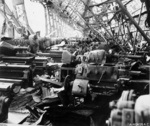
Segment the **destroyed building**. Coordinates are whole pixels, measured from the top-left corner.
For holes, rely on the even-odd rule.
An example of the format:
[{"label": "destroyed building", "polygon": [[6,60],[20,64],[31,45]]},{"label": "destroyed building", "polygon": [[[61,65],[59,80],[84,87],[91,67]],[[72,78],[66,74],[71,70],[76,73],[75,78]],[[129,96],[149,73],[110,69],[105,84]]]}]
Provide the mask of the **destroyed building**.
[{"label": "destroyed building", "polygon": [[51,126],[149,126],[150,124],[150,63],[150,0],[0,0],[0,126],[20,126],[35,125],[40,126],[44,125]]}]

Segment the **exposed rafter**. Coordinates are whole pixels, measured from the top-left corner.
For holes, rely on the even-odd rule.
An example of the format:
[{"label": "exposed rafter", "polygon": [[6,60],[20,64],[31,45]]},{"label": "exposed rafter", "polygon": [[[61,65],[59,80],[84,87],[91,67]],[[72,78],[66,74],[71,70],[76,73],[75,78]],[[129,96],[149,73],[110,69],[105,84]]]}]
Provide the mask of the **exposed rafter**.
[{"label": "exposed rafter", "polygon": [[[35,0],[44,2],[48,5],[53,5],[49,7],[52,7],[59,16],[61,18],[71,26],[78,29],[85,31],[88,31],[84,29],[86,29],[90,30],[96,27],[100,29],[98,30],[103,32],[104,28],[105,30],[110,36],[110,37],[114,37],[113,36],[111,32],[113,31],[108,30],[109,28],[108,24],[112,25],[112,27],[117,26],[119,25],[115,25],[115,22],[118,23],[118,19],[120,15],[119,15],[121,11],[117,3],[116,4],[116,0],[100,0],[94,3],[93,0]],[[123,4],[127,8],[132,4],[133,0],[120,0]],[[81,13],[80,9],[77,8],[80,7],[76,5],[81,2],[84,3],[84,11],[81,15]],[[132,16],[137,15],[137,13],[133,14],[134,11],[137,11],[137,6],[136,9],[132,9]],[[61,6],[62,2],[63,3],[63,1],[65,6]],[[124,18],[123,22],[129,19],[127,17],[126,20]],[[78,1],[78,3],[75,2]],[[143,14],[143,13],[144,12],[140,13]],[[52,4],[49,4],[50,3]],[[83,24],[85,25],[82,25]]]}]

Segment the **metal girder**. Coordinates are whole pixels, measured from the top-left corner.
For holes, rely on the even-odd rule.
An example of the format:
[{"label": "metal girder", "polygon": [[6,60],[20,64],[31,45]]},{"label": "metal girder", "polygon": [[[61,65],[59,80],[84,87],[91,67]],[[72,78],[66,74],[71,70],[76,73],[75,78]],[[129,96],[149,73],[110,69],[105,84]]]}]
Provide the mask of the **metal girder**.
[{"label": "metal girder", "polygon": [[47,19],[48,21],[47,12],[47,7],[44,3],[43,5],[43,2],[40,2],[41,4],[44,8],[45,21],[45,34],[47,35],[48,34],[48,30],[47,23],[48,22]]},{"label": "metal girder", "polygon": [[[1,6],[1,8],[4,7],[2,8],[4,9],[0,9],[1,14],[2,14],[7,21],[9,21],[11,19],[15,25],[14,27],[19,34],[22,34],[15,28],[20,27],[21,27],[21,25],[17,18],[15,16],[9,8],[7,4],[4,2],[0,2]],[[28,23],[28,21],[26,25],[27,29],[31,32],[29,33],[33,33],[33,32]],[[17,1],[15,0],[16,5],[18,1],[19,4],[23,2],[23,0],[19,0]],[[8,18],[9,15],[10,19]],[[24,10],[23,10],[24,12],[26,11]],[[27,19],[26,20],[27,22]]]},{"label": "metal girder", "polygon": [[3,6],[4,2],[5,4],[4,0],[0,0],[0,7]]},{"label": "metal girder", "polygon": [[[95,15],[91,9],[89,7],[88,9],[91,13],[95,19],[98,26],[99,26],[100,23],[101,26],[109,35],[114,41],[115,43],[119,45],[122,51],[125,52],[125,50],[121,47],[117,41],[116,42],[113,36],[104,25],[102,22],[102,20],[100,20],[96,17],[98,16],[95,16]],[[84,4],[86,7],[87,5],[83,2],[85,1],[81,0]],[[97,33],[98,33],[98,32],[97,31]]]},{"label": "metal girder", "polygon": [[107,1],[97,4],[87,6],[90,8],[97,6],[102,6],[100,5],[111,3],[116,1],[114,0],[107,0]]},{"label": "metal girder", "polygon": [[[74,26],[72,26],[74,24],[77,25],[78,27],[77,22],[72,19],[71,20],[69,15],[66,15],[68,20],[69,20],[69,22],[66,20],[70,26],[74,28]],[[54,3],[53,3],[54,4],[54,10],[57,11],[57,13],[59,13],[60,14],[60,12],[64,14],[63,10]],[[72,25],[70,25],[70,23],[69,22],[72,22]],[[84,28],[84,27],[81,27],[81,28]]]},{"label": "metal girder", "polygon": [[[88,9],[87,6],[86,6],[84,10],[84,14],[83,12],[82,16],[84,18]],[[91,0],[87,0],[87,3],[86,3],[88,6]]]},{"label": "metal girder", "polygon": [[[144,4],[145,3],[142,3],[139,16],[138,21],[138,25],[140,25],[141,16]],[[134,51],[135,49],[136,37],[137,37],[138,29],[135,34],[134,47]]]},{"label": "metal girder", "polygon": [[[108,0],[101,3],[92,5],[89,5],[90,9],[92,7],[98,6],[102,6],[101,5],[110,3],[115,2],[117,1],[114,0]],[[134,0],[130,0],[124,5],[126,5],[133,1]]]},{"label": "metal girder", "polygon": [[97,23],[88,23],[88,25],[97,25]]},{"label": "metal girder", "polygon": [[[11,20],[10,19],[14,21],[12,22],[16,25],[13,26],[16,31],[20,34],[21,34],[19,30],[17,30],[17,27],[20,27],[20,24],[19,23],[13,14],[5,3],[3,5],[3,11],[1,8],[0,11],[1,15],[5,18],[7,22]],[[8,18],[9,15],[10,18]],[[2,6],[1,5],[1,7],[2,7]]]},{"label": "metal girder", "polygon": [[[54,9],[55,13],[56,11],[57,16],[63,20],[64,24],[68,24],[70,26],[74,29],[81,31],[83,31],[84,28],[85,27],[78,24],[79,23],[81,22],[77,22],[70,18],[70,15],[65,14],[62,9],[63,8],[58,7],[59,4],[55,1],[51,1],[51,0],[49,1],[53,3],[51,7],[50,5],[50,8]],[[43,5],[45,3],[45,5],[46,5],[45,1],[44,3],[42,1]],[[65,17],[61,16],[62,13]],[[57,27],[59,28],[58,25]],[[74,12],[75,14],[75,11]]]},{"label": "metal girder", "polygon": [[129,0],[125,5],[125,6],[129,4],[129,3],[133,1],[134,0]]},{"label": "metal girder", "polygon": [[[97,32],[97,30],[93,27],[88,24],[83,17],[79,14],[78,9],[77,11],[74,7],[74,12],[78,13],[77,14],[84,23],[86,25],[83,27],[87,26],[90,30],[94,31],[94,32],[102,37],[105,41],[106,43],[107,41],[103,35],[101,33]],[[87,7],[87,11],[89,9],[87,5],[84,7]],[[82,2],[84,1],[79,0],[84,4],[84,5],[86,4]]]},{"label": "metal girder", "polygon": [[24,4],[24,0],[13,0],[13,5],[17,5]]},{"label": "metal girder", "polygon": [[[4,17],[7,22],[10,21],[10,20],[4,12],[0,9],[0,14]],[[13,28],[20,34],[21,34],[19,30],[18,31],[14,25],[13,24]],[[10,37],[14,37],[14,33],[13,32],[13,36]]]},{"label": "metal girder", "polygon": [[[94,29],[96,28],[94,28],[88,24],[82,16],[81,16],[76,8],[72,8],[73,12],[77,14],[81,20],[82,21],[84,22],[85,26],[83,28],[86,26],[91,30],[95,32],[95,33],[99,35],[107,42],[107,41],[103,35],[101,33],[97,32],[98,31]],[[88,10],[89,9],[88,6],[83,5],[88,8],[86,9]],[[79,0],[84,4],[86,4],[82,2],[84,1]],[[81,27],[82,27],[82,26],[81,25]]]},{"label": "metal girder", "polygon": [[[25,21],[25,26],[28,31],[32,34],[34,34],[34,33],[30,26],[28,22],[28,20],[25,7],[24,2],[24,0],[13,0],[13,5],[17,19],[19,20],[21,16],[22,17],[23,17]],[[18,5],[22,5],[22,14],[20,15],[18,15],[17,7]],[[22,23],[24,22],[20,22]],[[21,25],[22,25],[23,24],[21,24]]]},{"label": "metal girder", "polygon": [[150,39],[149,39],[141,28],[130,14],[124,6],[120,0],[116,0],[116,1],[124,13],[130,20],[133,25],[134,23],[134,25],[138,30],[144,38],[148,43],[150,46]]},{"label": "metal girder", "polygon": [[[99,16],[104,14],[113,13],[120,12],[120,10],[116,11],[106,12],[98,13],[100,14],[95,14],[95,16]],[[83,17],[86,19],[87,18],[92,18],[94,16],[92,15],[91,15],[87,17]]]},{"label": "metal girder", "polygon": [[20,24],[17,20],[14,15],[9,8],[5,2],[3,5],[3,11],[1,8],[1,11],[5,14],[6,14],[11,17],[11,18],[14,22],[17,27],[20,27]]},{"label": "metal girder", "polygon": [[[87,17],[84,17],[84,19],[94,18],[93,17],[93,15],[91,15]],[[96,14],[94,15],[99,16],[101,14]]]},{"label": "metal girder", "polygon": [[[95,14],[94,14],[90,8],[88,8],[88,9],[96,20],[97,25],[99,26],[99,23],[111,37],[113,37],[109,31],[104,27],[106,26],[103,26],[102,20],[99,20]],[[85,3],[81,0],[85,5],[86,7],[87,5]]]},{"label": "metal girder", "polygon": [[9,21],[9,19],[5,13],[4,15],[4,13],[0,8],[0,12],[4,18],[8,21]]}]

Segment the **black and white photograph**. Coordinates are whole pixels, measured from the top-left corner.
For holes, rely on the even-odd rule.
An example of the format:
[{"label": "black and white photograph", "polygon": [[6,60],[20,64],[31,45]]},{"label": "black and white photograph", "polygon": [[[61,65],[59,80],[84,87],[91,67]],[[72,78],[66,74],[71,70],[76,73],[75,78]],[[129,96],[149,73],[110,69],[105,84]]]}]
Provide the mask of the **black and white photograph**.
[{"label": "black and white photograph", "polygon": [[150,0],[0,0],[0,126],[150,126]]}]

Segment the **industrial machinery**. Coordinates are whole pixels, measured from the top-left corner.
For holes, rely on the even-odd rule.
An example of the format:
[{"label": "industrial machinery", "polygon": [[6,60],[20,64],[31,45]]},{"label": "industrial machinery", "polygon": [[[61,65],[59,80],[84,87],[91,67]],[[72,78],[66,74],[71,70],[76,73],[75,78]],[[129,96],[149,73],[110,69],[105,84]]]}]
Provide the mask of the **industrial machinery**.
[{"label": "industrial machinery", "polygon": [[[103,109],[105,103],[105,107],[109,105],[109,102],[113,100],[117,100],[121,95],[124,90],[134,90],[135,94],[141,95],[144,94],[148,94],[149,79],[148,75],[147,77],[149,70],[146,68],[149,67],[142,64],[145,63],[145,58],[140,58],[143,60],[137,60],[137,57],[143,57],[138,55],[132,56],[133,55],[118,57],[118,61],[122,58],[124,58],[122,62],[116,64],[112,63],[107,63],[106,61],[106,57],[108,56],[104,56],[104,51],[98,50],[97,51],[99,54],[95,53],[96,51],[92,52],[88,53],[91,55],[95,55],[95,58],[86,54],[83,59],[81,63],[77,62],[75,69],[73,70],[74,74],[69,74],[68,70],[72,70],[67,65],[62,67],[64,68],[62,69],[66,70],[66,76],[64,80],[64,92],[60,95],[64,106],[72,105],[76,106],[76,104],[84,105],[87,106],[91,106],[91,104],[95,106],[99,106],[99,110]],[[69,60],[68,58],[67,61]],[[80,99],[79,101],[77,100]]]},{"label": "industrial machinery", "polygon": [[106,124],[109,126],[117,125],[122,126],[134,125],[138,124],[145,125],[149,124],[149,100],[148,100],[150,96],[149,94],[145,95],[138,95],[133,91],[135,90],[126,90],[124,91],[123,91],[121,96],[118,100],[110,102],[110,106],[111,110],[110,118],[106,121]]},{"label": "industrial machinery", "polygon": [[3,122],[7,120],[8,118],[8,113],[9,107],[14,96],[16,94],[20,91],[22,85],[22,81],[21,80],[5,79],[1,78],[0,81],[0,115],[1,119],[0,117],[0,122]]},{"label": "industrial machinery", "polygon": [[46,71],[46,67],[49,60],[49,58],[48,57],[44,57],[36,56],[34,59],[33,63],[35,66],[34,73],[32,74],[36,75],[34,74],[40,75],[44,74],[44,71]]},{"label": "industrial machinery", "polygon": [[125,92],[124,90],[121,96],[118,101],[114,101],[110,103],[110,106],[112,109],[109,120],[106,121],[107,125],[111,126],[116,125],[121,126],[125,126],[135,124],[134,114],[134,110],[136,95],[133,90],[126,90]]},{"label": "industrial machinery", "polygon": [[40,56],[44,57],[42,56],[46,57],[53,58],[54,62],[59,62],[57,63],[61,62],[62,55],[62,51],[56,50],[49,51],[48,49],[47,53],[37,53],[38,56]]},{"label": "industrial machinery", "polygon": [[[34,72],[34,75],[41,74],[38,78],[39,79],[38,83],[42,84],[37,88],[39,91],[36,96],[34,94],[33,99],[39,103],[36,105],[36,109],[39,108],[43,110],[46,110],[46,114],[44,120],[50,120],[55,123],[54,118],[50,113],[58,117],[58,120],[64,117],[64,113],[68,113],[75,114],[75,116],[82,116],[84,121],[88,121],[92,118],[93,119],[98,115],[94,114],[99,112],[106,113],[102,111],[108,108],[108,113],[110,113],[109,102],[113,100],[117,100],[121,95],[124,90],[134,90],[134,93],[140,95],[149,93],[148,92],[149,75],[148,77],[149,70],[149,66],[145,65],[145,57],[140,55],[113,55],[111,57],[118,59],[111,63],[107,62],[108,54],[103,50],[95,50],[81,55],[74,55],[66,51],[64,51],[61,55],[62,64],[48,63],[50,55],[49,53],[38,53],[38,55],[31,60],[31,64],[35,65],[35,67],[31,67],[32,65],[18,65],[5,63],[1,64],[2,66],[1,71],[4,71],[5,74],[1,75],[0,81],[12,82],[14,80],[23,80],[22,84],[24,85],[24,82],[31,82],[33,81],[28,79],[33,77],[31,73]],[[58,80],[55,78],[50,78],[51,76],[56,77],[54,75],[57,70],[59,70],[59,82],[55,82]],[[43,114],[35,112],[31,111],[30,112],[32,116],[35,113],[37,119]],[[42,95],[48,99],[42,99]],[[15,75],[13,71],[17,71],[18,74],[15,72]],[[26,59],[29,57],[21,57]],[[51,97],[50,100],[46,97]],[[79,114],[78,111],[83,111]],[[25,74],[19,74],[23,72]],[[7,80],[11,78],[12,80]],[[34,107],[30,109],[35,109]],[[42,122],[38,124],[43,124]],[[16,56],[14,59],[18,57]],[[13,79],[13,75],[15,76]],[[41,75],[46,74],[48,75]]]},{"label": "industrial machinery", "polygon": [[[0,44],[0,123],[7,119],[9,106],[13,96],[16,95],[12,106],[17,109],[22,107],[15,106],[15,103],[29,110],[30,114],[28,120],[34,121],[36,125],[47,125],[53,123],[56,125],[60,122],[65,126],[68,124],[87,126],[101,126],[108,119],[107,124],[111,126],[126,126],[148,121],[148,103],[144,105],[143,109],[140,108],[143,104],[139,104],[142,100],[141,95],[149,94],[149,77],[150,67],[147,61],[150,61],[149,54],[149,46],[150,42],[149,37],[141,28],[148,30],[143,24],[148,24],[149,14],[149,2],[141,0],[136,6],[131,6],[130,13],[127,10],[134,0],[107,0],[103,1],[89,0],[35,0],[28,1],[30,6],[33,1],[42,5],[45,16],[45,37],[40,39],[40,31],[43,35],[43,28],[35,34],[30,27],[27,19],[28,11],[26,15],[25,6],[29,4],[22,0],[12,0],[14,13],[8,7],[5,0],[0,0],[0,11],[4,17],[2,32],[3,36],[7,30],[12,38],[3,38]],[[52,37],[63,37],[71,35],[80,36],[78,32],[82,34],[82,38],[78,40],[73,38],[69,40],[64,39],[52,40]],[[21,35],[21,39],[12,39],[17,37],[16,31]],[[142,48],[136,46],[141,43],[145,43]],[[72,28],[65,27],[67,22]],[[144,19],[146,14],[148,14],[147,19]],[[35,102],[36,106],[32,106]],[[32,104],[27,105],[27,102]],[[142,16],[143,20],[140,22]],[[75,33],[71,31],[74,29]],[[146,99],[142,102],[145,103]],[[37,29],[37,27],[31,26]],[[58,43],[58,45],[52,45]],[[33,87],[28,89],[28,87]],[[36,24],[37,22],[32,23]]]},{"label": "industrial machinery", "polygon": [[24,87],[33,86],[32,77],[33,79],[32,74],[32,70],[30,65],[18,65],[14,64],[2,63],[4,64],[0,64],[0,78],[13,79],[23,80],[23,82],[24,82],[22,86]]},{"label": "industrial machinery", "polygon": [[0,121],[1,122],[5,121],[8,117],[8,110],[10,103],[10,98],[6,96],[0,96],[0,118],[1,116]]},{"label": "industrial machinery", "polygon": [[10,64],[15,63],[13,64],[17,63],[16,64],[28,65],[32,65],[33,63],[33,61],[34,57],[25,57],[11,56],[3,56],[2,59],[3,62],[6,63],[12,63]]}]

